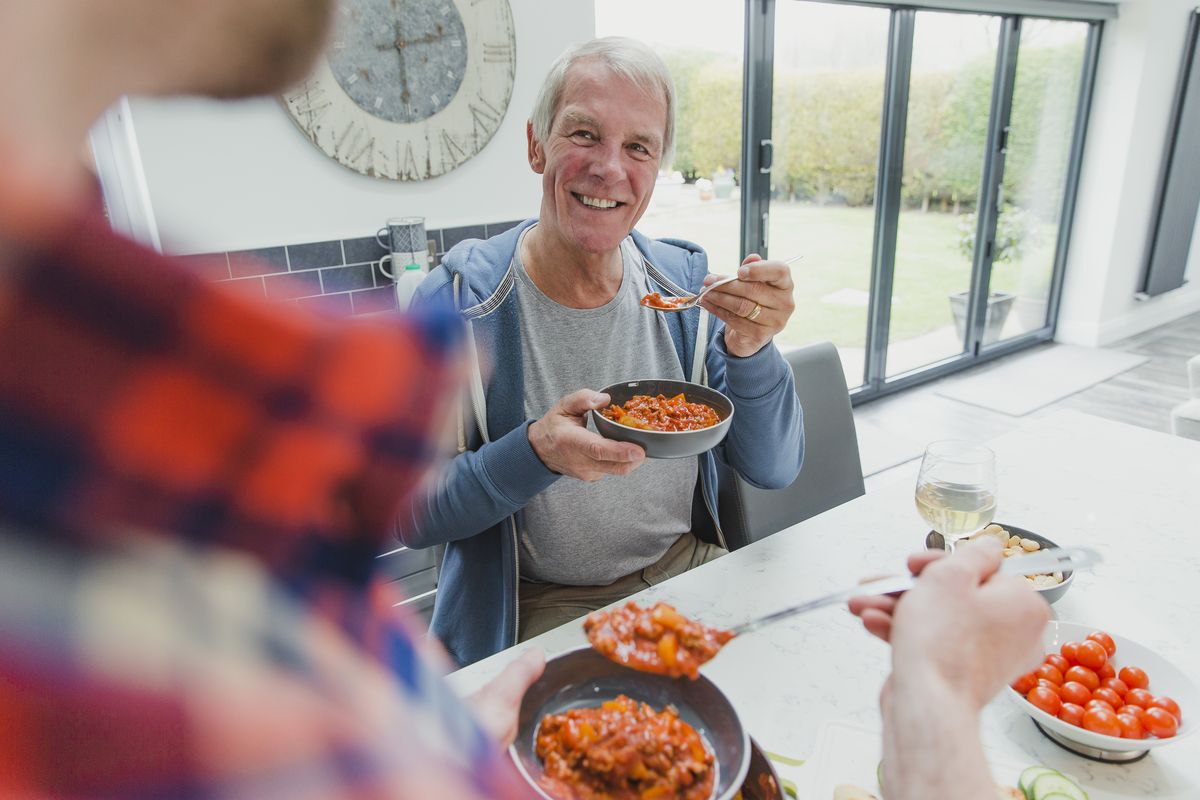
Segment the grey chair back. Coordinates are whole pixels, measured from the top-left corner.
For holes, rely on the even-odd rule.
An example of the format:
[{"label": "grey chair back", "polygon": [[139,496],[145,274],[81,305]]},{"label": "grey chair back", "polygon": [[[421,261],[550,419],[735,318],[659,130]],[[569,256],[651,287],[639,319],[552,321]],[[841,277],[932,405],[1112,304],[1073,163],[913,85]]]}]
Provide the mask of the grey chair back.
[{"label": "grey chair back", "polygon": [[431,618],[438,581],[438,573],[443,545],[419,550],[398,546],[378,558],[375,571],[377,577],[390,583],[398,583],[404,604],[428,623]]},{"label": "grey chair back", "polygon": [[793,370],[797,395],[802,405],[805,431],[805,449],[802,469],[797,479],[788,488],[764,491],[747,483],[732,470],[722,465],[719,478],[719,514],[725,538],[731,549],[742,547],[864,494],[865,490],[852,408],[840,359],[832,342],[818,342],[788,352],[784,355]]}]

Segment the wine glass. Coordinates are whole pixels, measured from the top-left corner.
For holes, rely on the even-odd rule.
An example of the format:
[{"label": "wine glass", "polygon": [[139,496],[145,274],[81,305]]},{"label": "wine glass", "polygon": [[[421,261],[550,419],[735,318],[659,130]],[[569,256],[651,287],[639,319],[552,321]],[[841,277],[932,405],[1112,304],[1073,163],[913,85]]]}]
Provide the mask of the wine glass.
[{"label": "wine glass", "polygon": [[991,522],[995,515],[997,487],[994,452],[985,446],[969,441],[946,440],[930,443],[925,450],[915,490],[915,500],[918,513],[932,528],[943,536],[948,550],[952,550],[958,541],[980,530]]}]

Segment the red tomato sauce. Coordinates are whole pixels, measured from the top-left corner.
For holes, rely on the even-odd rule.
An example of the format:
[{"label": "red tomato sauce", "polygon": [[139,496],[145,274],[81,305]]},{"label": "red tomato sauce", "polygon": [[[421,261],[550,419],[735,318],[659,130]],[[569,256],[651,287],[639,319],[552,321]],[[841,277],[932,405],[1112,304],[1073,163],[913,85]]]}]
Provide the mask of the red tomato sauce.
[{"label": "red tomato sauce", "polygon": [[652,608],[642,608],[632,601],[611,611],[602,610],[590,613],[584,623],[584,629],[593,648],[611,660],[637,670],[676,677],[685,676],[696,680],[699,667],[712,658],[735,635],[731,632],[710,627],[683,616],[671,605],[659,602]]},{"label": "red tomato sauce", "polygon": [[663,298],[659,292],[655,291],[643,296],[640,301],[641,305],[651,308],[669,310],[678,308],[680,304],[690,301],[692,297],[675,297]]},{"label": "red tomato sauce", "polygon": [[680,393],[670,398],[663,396],[636,395],[621,406],[611,405],[600,413],[605,417],[624,426],[655,431],[672,432],[698,430],[714,426],[721,421],[713,407],[704,404],[687,402],[684,394]]},{"label": "red tomato sauce", "polygon": [[709,800],[715,779],[715,758],[695,729],[680,719],[671,705],[659,712],[622,694],[598,707],[576,709],[543,718],[536,740],[536,753],[543,761],[545,772],[539,782],[547,792],[563,800],[651,800],[657,799]]}]

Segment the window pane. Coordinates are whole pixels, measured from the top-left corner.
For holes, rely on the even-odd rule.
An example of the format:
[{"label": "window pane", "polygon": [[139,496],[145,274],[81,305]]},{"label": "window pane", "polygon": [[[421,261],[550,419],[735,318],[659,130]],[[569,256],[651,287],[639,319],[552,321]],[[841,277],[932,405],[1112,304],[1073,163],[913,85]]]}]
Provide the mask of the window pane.
[{"label": "window pane", "polygon": [[1022,23],[1005,171],[991,278],[991,291],[1016,297],[1005,323],[993,326],[993,332],[1007,338],[1042,328],[1046,324],[1047,304],[1053,266],[1088,29],[1087,23],[1026,19]]},{"label": "window pane", "polygon": [[919,11],[916,18],[907,120],[901,210],[899,220],[886,375],[890,377],[963,352],[963,322],[955,317],[960,306],[965,321],[966,297],[970,285],[975,211],[980,184],[1000,26],[998,17]]},{"label": "window pane", "polygon": [[863,384],[874,221],[874,205],[890,13],[887,9],[791,1],[778,4],[775,23],[772,138],[774,145],[768,250],[773,258],[787,259],[803,253],[805,259],[791,266],[795,283],[796,310],[786,330],[776,339],[781,347],[796,346],[816,340],[831,340],[839,349],[849,388]]},{"label": "window pane", "polygon": [[622,35],[638,39],[654,47],[670,68],[677,92],[676,151],[672,164],[663,164],[652,199],[637,229],[650,237],[678,237],[698,243],[708,251],[711,271],[732,274],[740,262],[740,195],[737,187],[741,148],[744,5],[726,0],[605,0],[595,3],[596,36]]}]

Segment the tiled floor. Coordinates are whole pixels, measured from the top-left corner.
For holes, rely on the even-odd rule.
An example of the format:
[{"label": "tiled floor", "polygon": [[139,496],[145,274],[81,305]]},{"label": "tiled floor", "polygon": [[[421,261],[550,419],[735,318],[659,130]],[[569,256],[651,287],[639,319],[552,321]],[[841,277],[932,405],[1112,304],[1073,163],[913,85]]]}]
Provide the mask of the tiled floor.
[{"label": "tiled floor", "polygon": [[988,439],[1023,426],[1027,421],[1067,408],[1159,431],[1170,432],[1169,410],[1189,397],[1185,362],[1200,352],[1200,312],[1111,345],[1109,349],[1145,355],[1147,362],[1021,417],[1011,416],[937,395],[939,383],[959,377],[951,377],[855,408],[855,417],[868,492],[877,486],[915,474],[925,442],[943,438]]}]

